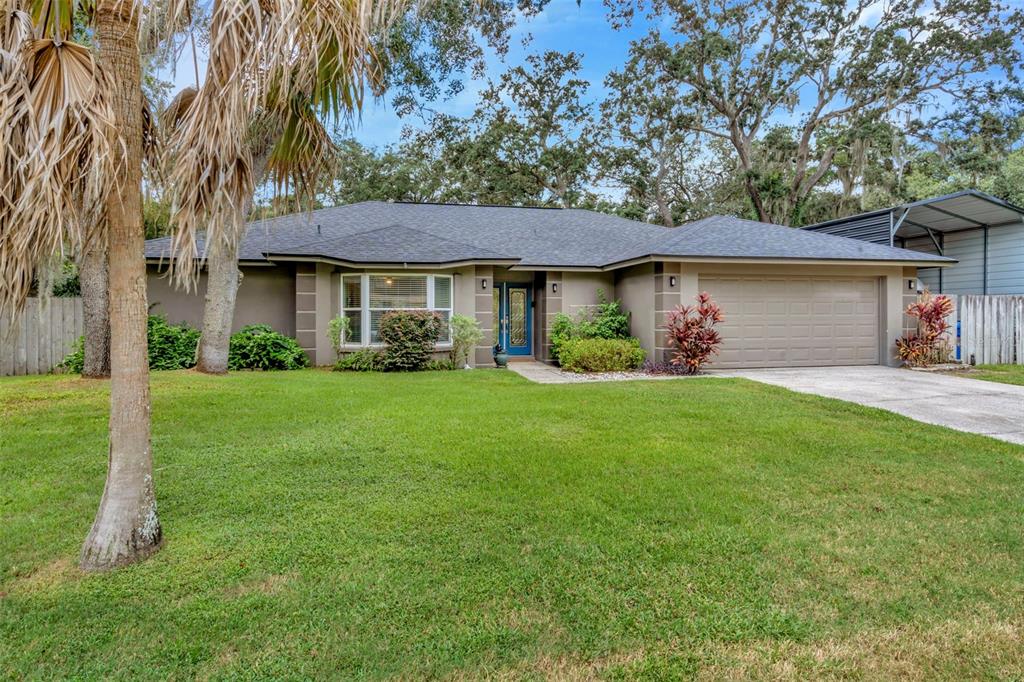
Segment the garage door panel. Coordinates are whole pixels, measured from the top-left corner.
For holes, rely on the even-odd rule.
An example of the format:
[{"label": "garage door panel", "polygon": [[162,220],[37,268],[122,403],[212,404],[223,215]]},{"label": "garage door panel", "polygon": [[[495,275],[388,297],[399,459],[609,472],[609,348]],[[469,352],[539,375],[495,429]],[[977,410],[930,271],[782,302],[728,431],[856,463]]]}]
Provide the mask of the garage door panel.
[{"label": "garage door panel", "polygon": [[700,290],[709,292],[722,308],[726,320],[718,327],[724,339],[721,352],[713,364],[718,367],[752,367],[878,364],[878,281],[874,278],[768,277],[750,276],[718,277],[699,277]]}]

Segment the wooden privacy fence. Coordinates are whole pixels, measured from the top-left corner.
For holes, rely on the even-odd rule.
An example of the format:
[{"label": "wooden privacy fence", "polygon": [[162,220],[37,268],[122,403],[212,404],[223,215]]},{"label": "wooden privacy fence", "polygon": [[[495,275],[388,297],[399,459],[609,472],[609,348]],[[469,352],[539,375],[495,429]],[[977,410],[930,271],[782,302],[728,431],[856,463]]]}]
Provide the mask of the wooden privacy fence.
[{"label": "wooden privacy fence", "polygon": [[54,298],[44,302],[36,298],[29,299],[23,312],[13,320],[8,315],[0,315],[0,376],[43,374],[48,372],[63,359],[72,348],[75,341],[83,332],[83,315],[81,298]]},{"label": "wooden privacy fence", "polygon": [[959,301],[961,363],[972,363],[981,364],[1024,364],[1024,295],[960,295]]}]

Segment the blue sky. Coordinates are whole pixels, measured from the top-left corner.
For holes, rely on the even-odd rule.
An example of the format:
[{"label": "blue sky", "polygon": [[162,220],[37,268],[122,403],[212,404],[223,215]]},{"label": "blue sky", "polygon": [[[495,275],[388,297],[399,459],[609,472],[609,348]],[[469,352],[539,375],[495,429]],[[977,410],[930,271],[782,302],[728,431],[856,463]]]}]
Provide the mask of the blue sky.
[{"label": "blue sky", "polygon": [[[620,67],[626,61],[630,41],[644,34],[645,30],[634,28],[618,32],[610,27],[603,4],[593,0],[585,0],[579,5],[573,0],[553,0],[541,14],[531,18],[520,18],[513,33],[508,54],[503,61],[493,54],[489,55],[487,76],[483,79],[465,81],[465,90],[452,100],[434,105],[435,110],[456,115],[470,115],[477,102],[478,95],[487,85],[487,79],[497,80],[508,67],[522,63],[529,54],[553,50],[580,53],[583,66],[581,77],[590,82],[590,97],[598,100],[603,90],[603,79],[610,70]],[[395,115],[385,98],[383,102],[375,103],[364,111],[361,128],[355,131],[355,137],[365,143],[380,145],[398,140],[404,121]],[[415,125],[419,121],[411,118],[408,123]]]},{"label": "blue sky", "polygon": [[[488,78],[496,80],[509,66],[521,64],[527,55],[550,50],[580,53],[583,66],[581,77],[591,83],[590,96],[596,100],[603,94],[603,79],[610,70],[620,67],[626,61],[630,41],[647,33],[645,23],[622,31],[614,31],[607,21],[605,8],[599,0],[583,0],[579,6],[575,0],[553,0],[543,12],[531,18],[520,18],[512,33],[509,52],[503,61],[492,53],[488,53],[486,77],[478,80],[464,79],[465,89],[453,99],[431,104],[433,110],[461,116],[469,115],[476,105],[479,92],[487,87]],[[423,123],[418,117],[399,118],[392,110],[389,95],[364,107],[362,118],[353,131],[353,136],[365,144],[379,146],[399,141],[402,127],[407,124],[417,126]],[[186,49],[179,60],[174,74],[166,73],[162,76],[175,83],[175,92],[182,87],[193,84],[195,80],[191,52]]]},{"label": "blue sky", "polygon": [[[609,24],[606,8],[601,0],[551,0],[543,12],[530,18],[520,18],[512,32],[509,51],[504,60],[488,53],[486,76],[480,80],[464,79],[465,89],[454,98],[429,104],[433,110],[460,116],[471,114],[478,100],[478,94],[510,66],[523,63],[526,56],[548,50],[573,51],[581,55],[583,67],[581,77],[590,82],[589,101],[600,101],[604,92],[603,81],[608,72],[621,67],[627,59],[630,42],[645,35],[652,25],[641,16],[635,19],[633,26],[617,32]],[[365,144],[379,147],[399,141],[403,125],[421,126],[423,121],[414,115],[403,119],[397,116],[390,105],[390,97],[386,95],[379,101],[368,103],[352,132],[353,136]],[[195,82],[191,51],[186,48],[180,56],[175,73],[162,73],[162,77],[174,82],[175,90]],[[779,121],[791,121],[807,104],[801,101],[794,112],[777,112],[773,118]],[[863,20],[873,22],[884,3],[880,0],[865,12]],[[665,37],[672,40],[671,26],[661,25],[660,29]],[[948,98],[939,97],[948,106]],[[1023,0],[1012,0],[1011,6]],[[204,69],[200,63],[200,78]]]}]

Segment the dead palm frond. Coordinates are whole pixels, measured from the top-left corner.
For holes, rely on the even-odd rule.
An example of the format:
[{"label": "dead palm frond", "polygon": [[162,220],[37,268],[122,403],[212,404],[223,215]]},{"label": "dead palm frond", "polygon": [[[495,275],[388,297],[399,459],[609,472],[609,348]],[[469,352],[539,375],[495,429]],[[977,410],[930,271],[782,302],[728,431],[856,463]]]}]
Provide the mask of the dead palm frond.
[{"label": "dead palm frond", "polygon": [[211,36],[206,80],[180,120],[169,150],[175,280],[189,287],[204,254],[198,249],[197,232],[206,229],[205,246],[238,238],[244,218],[239,209],[253,192],[258,179],[252,174],[252,150],[245,140],[254,122],[268,116],[278,123],[282,137],[275,144],[270,163],[277,186],[310,187],[330,148],[320,117],[331,118],[350,115],[360,109],[366,84],[374,85],[378,76],[373,55],[373,39],[410,8],[411,0],[241,0],[215,3],[211,18]]},{"label": "dead palm frond", "polygon": [[76,247],[89,237],[87,230],[97,221],[86,218],[97,215],[115,176],[113,147],[117,138],[106,96],[110,87],[88,48],[72,43],[31,37],[31,19],[20,11],[4,18],[5,33],[0,39],[5,49],[0,50],[0,147],[6,151],[0,158],[0,309],[19,308],[29,293],[36,265],[69,245]]}]

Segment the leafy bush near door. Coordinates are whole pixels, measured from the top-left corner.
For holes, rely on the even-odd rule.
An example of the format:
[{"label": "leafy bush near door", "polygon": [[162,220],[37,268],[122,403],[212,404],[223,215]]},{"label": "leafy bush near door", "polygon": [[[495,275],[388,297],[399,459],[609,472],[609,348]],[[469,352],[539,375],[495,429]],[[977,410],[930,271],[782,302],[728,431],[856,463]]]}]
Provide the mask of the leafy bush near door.
[{"label": "leafy bush near door", "polygon": [[630,371],[638,368],[644,363],[645,353],[637,339],[606,339],[602,338],[582,339],[568,339],[561,347],[560,366],[565,370],[579,373],[592,372]]},{"label": "leafy bush near door", "polygon": [[231,337],[229,347],[228,366],[229,370],[290,370],[303,368],[309,366],[309,359],[296,340],[278,333],[268,325],[259,324],[245,326]]},{"label": "leafy bush near door", "polygon": [[551,337],[552,355],[564,366],[562,351],[565,344],[571,340],[594,339],[630,339],[629,314],[623,311],[619,301],[607,301],[603,291],[597,290],[599,303],[594,310],[582,312],[575,319],[564,313],[557,314],[552,322]]},{"label": "leafy bush near door", "polygon": [[451,319],[452,341],[452,348],[450,352],[450,361],[455,368],[468,366],[470,355],[483,338],[483,333],[478,322],[475,318],[464,315],[454,315]]}]

